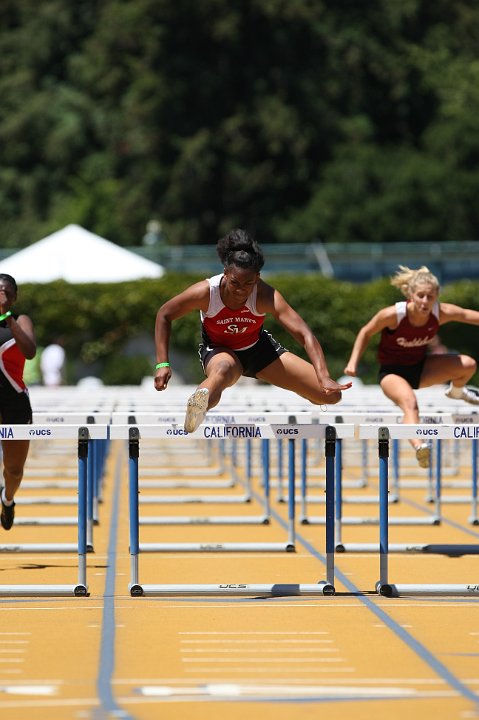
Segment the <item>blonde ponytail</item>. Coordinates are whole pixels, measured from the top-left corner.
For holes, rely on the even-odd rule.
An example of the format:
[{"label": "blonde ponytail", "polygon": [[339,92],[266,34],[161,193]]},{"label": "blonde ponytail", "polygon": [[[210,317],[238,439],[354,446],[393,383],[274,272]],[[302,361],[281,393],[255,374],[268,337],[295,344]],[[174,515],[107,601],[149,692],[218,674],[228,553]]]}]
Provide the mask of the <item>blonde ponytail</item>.
[{"label": "blonde ponytail", "polygon": [[399,269],[391,279],[391,284],[399,289],[404,296],[408,298],[419,284],[430,284],[439,292],[439,282],[437,278],[425,265],[416,270],[411,269],[405,266],[400,265]]}]

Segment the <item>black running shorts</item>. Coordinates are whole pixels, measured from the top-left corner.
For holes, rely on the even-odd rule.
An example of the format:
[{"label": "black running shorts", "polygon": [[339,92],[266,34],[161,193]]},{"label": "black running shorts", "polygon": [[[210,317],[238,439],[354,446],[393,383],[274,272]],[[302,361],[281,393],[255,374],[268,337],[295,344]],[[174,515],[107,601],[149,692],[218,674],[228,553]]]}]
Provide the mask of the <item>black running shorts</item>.
[{"label": "black running shorts", "polygon": [[0,420],[2,424],[32,424],[32,410],[28,393],[27,391],[17,392],[6,379],[0,376]]},{"label": "black running shorts", "polygon": [[211,346],[206,335],[203,333],[203,341],[199,347],[199,355],[204,371],[210,359],[223,350],[227,350],[234,353],[240,362],[243,368],[243,375],[249,377],[255,378],[259,372],[260,372],[288,350],[275,340],[271,334],[263,328],[261,332],[258,340],[252,347],[245,350],[241,350],[233,351],[228,348],[216,347]]},{"label": "black running shorts", "polygon": [[413,365],[381,365],[378,374],[378,382],[380,383],[384,377],[390,374],[395,374],[405,379],[410,384],[413,389],[418,389],[419,387],[425,360],[422,361]]}]

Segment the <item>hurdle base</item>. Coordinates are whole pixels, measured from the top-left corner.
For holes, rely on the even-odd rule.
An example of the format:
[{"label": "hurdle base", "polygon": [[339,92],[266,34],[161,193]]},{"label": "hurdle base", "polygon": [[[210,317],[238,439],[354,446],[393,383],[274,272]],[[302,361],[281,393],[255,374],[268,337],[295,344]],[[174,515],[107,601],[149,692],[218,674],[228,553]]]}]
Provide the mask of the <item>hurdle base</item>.
[{"label": "hurdle base", "polygon": [[270,518],[267,516],[148,516],[139,519],[139,525],[210,525],[270,525]]},{"label": "hurdle base", "polygon": [[[437,526],[441,525],[441,518],[437,516],[428,516],[426,517],[399,517],[389,518],[389,525],[402,526]],[[375,517],[346,516],[341,518],[341,525],[367,526],[375,526],[380,524],[380,517]],[[300,517],[300,524],[305,525],[326,525],[326,518],[319,516]]]},{"label": "hurdle base", "polygon": [[386,597],[417,596],[455,596],[459,597],[471,596],[475,597],[479,596],[479,584],[473,584],[391,584],[387,583],[382,585],[379,582],[376,587],[378,593]]},{"label": "hurdle base", "polygon": [[376,591],[379,595],[390,598],[394,596],[397,597],[397,595],[394,595],[394,589],[393,591],[394,586],[387,583],[383,584],[379,581],[376,585]]},{"label": "hurdle base", "polygon": [[144,543],[140,544],[140,552],[204,552],[208,553],[223,552],[296,552],[295,545],[291,543],[233,543]]},{"label": "hurdle base", "polygon": [[184,597],[207,596],[221,596],[278,597],[289,596],[320,595],[331,596],[335,594],[335,587],[326,581],[321,581],[316,584],[274,584],[270,585],[258,584],[228,584],[212,585],[202,584],[172,585],[162,584],[158,585],[152,584],[141,585],[136,583],[130,585],[130,594],[135,597],[144,596],[180,596]]},{"label": "hurdle base", "polygon": [[[421,543],[397,544],[392,543],[388,547],[389,554],[397,553],[412,554],[430,554],[445,555],[451,557],[460,557],[464,555],[472,555],[479,554],[479,544],[425,544]],[[372,544],[364,543],[340,543],[335,546],[336,552],[341,553],[351,552],[354,553],[380,553],[380,546],[376,543]]]},{"label": "hurdle base", "polygon": [[133,597],[139,597],[144,595],[143,587],[137,583],[130,583],[129,588],[130,595]]},{"label": "hurdle base", "polygon": [[26,543],[24,544],[0,544],[0,553],[61,553],[78,553],[78,544],[68,543],[56,543],[44,544]]},{"label": "hurdle base", "polygon": [[0,585],[0,596],[19,597],[36,597],[40,596],[59,597],[85,597],[89,596],[88,588],[84,584],[70,585],[28,585]]}]

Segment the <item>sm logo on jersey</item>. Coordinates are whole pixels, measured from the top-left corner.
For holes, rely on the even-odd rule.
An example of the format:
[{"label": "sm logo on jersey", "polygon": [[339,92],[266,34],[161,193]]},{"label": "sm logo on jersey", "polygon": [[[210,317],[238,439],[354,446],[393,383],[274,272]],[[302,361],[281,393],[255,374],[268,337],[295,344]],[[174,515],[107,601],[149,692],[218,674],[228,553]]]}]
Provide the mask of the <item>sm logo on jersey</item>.
[{"label": "sm logo on jersey", "polygon": [[247,331],[247,326],[242,327],[240,328],[237,324],[233,324],[228,326],[225,330],[225,333],[232,334],[241,334]]}]

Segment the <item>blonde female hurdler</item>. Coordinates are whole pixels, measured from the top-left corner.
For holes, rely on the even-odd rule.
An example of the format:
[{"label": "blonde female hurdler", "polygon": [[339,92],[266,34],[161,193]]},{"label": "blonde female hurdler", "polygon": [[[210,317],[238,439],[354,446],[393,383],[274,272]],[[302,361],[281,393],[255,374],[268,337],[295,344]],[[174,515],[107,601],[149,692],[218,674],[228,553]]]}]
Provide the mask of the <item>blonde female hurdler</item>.
[{"label": "blonde female hurdler", "polygon": [[[404,423],[419,423],[419,410],[414,390],[451,381],[445,396],[455,399],[461,399],[474,405],[479,405],[479,389],[465,385],[476,371],[476,361],[468,355],[447,353],[441,354],[427,354],[428,345],[436,338],[440,326],[453,321],[479,326],[479,312],[448,303],[439,302],[439,281],[424,265],[416,270],[400,265],[399,270],[391,280],[391,284],[401,290],[406,300],[384,308],[374,315],[358,332],[350,358],[344,372],[353,377],[357,375],[359,361],[372,337],[377,333],[381,334],[378,352],[379,370],[378,379],[384,394],[402,410]],[[419,465],[426,468],[430,462],[430,450],[427,444],[418,440],[411,440]]]}]

